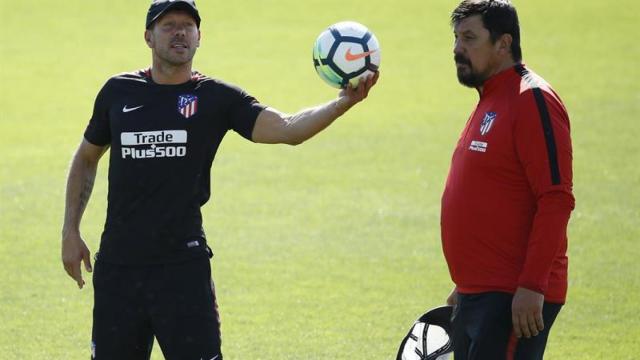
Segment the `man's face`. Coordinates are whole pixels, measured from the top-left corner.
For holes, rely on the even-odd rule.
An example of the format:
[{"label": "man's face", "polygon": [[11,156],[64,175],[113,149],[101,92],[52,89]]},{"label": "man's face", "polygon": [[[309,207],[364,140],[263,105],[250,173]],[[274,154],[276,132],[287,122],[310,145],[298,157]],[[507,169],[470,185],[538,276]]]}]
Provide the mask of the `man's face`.
[{"label": "man's face", "polygon": [[490,37],[490,33],[484,26],[481,15],[474,15],[460,21],[454,25],[454,30],[455,40],[453,52],[456,65],[458,81],[462,84],[469,87],[479,87],[495,72],[499,65],[498,48],[497,44],[492,43]]},{"label": "man's face", "polygon": [[154,57],[170,65],[179,66],[191,62],[196,50],[199,46],[200,37],[200,33],[195,20],[188,12],[179,10],[168,12],[155,22],[151,29],[147,30],[145,34],[145,38],[149,47],[153,50]]}]

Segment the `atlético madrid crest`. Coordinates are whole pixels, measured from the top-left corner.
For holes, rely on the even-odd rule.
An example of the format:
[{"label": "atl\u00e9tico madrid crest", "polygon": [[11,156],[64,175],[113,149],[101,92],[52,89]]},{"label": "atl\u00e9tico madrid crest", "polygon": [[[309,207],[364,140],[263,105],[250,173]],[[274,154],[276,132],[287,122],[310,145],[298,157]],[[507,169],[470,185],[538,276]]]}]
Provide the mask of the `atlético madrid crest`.
[{"label": "atl\u00e9tico madrid crest", "polygon": [[177,109],[180,114],[186,118],[189,118],[197,113],[198,97],[194,95],[187,94],[185,95],[178,95]]},{"label": "atl\u00e9tico madrid crest", "polygon": [[481,135],[485,135],[486,134],[490,131],[491,127],[497,116],[496,112],[487,112],[484,117],[481,123],[480,130]]}]

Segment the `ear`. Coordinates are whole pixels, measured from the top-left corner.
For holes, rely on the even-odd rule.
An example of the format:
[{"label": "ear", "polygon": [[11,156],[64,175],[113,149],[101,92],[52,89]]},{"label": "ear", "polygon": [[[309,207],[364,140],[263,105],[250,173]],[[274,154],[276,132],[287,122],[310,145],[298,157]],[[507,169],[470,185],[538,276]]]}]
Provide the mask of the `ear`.
[{"label": "ear", "polygon": [[197,40],[196,47],[199,47],[201,38],[201,32],[198,28],[198,36]]},{"label": "ear", "polygon": [[498,40],[497,43],[499,52],[504,54],[507,55],[511,54],[511,46],[513,39],[511,35],[509,34],[502,34]]},{"label": "ear", "polygon": [[151,31],[152,30],[145,30],[144,35],[144,37],[145,41],[149,48],[153,48],[154,43],[153,39],[153,35]]}]

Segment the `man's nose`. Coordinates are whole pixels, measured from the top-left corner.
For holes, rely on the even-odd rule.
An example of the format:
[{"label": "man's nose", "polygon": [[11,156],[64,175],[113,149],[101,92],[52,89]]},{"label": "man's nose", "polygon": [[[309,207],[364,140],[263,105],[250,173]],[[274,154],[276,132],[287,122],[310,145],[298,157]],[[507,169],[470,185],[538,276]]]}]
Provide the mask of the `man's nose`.
[{"label": "man's nose", "polygon": [[175,28],[175,35],[182,35],[182,36],[186,35],[186,26],[180,26],[180,25]]},{"label": "man's nose", "polygon": [[454,41],[453,48],[453,53],[456,54],[462,54],[463,52],[461,44],[461,40],[460,42],[459,39],[455,39]]}]

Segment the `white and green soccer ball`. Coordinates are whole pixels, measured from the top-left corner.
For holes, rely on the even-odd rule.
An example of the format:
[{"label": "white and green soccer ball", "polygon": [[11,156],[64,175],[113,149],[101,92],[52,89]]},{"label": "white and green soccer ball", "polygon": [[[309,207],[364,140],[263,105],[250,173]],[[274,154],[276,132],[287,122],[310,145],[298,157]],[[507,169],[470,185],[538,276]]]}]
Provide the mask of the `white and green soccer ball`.
[{"label": "white and green soccer ball", "polygon": [[361,79],[375,73],[379,69],[381,58],[380,47],[375,35],[363,25],[352,21],[345,21],[334,24],[321,33],[315,43],[313,50],[313,60],[315,68],[320,77],[328,84],[337,88],[345,88],[350,82],[355,89]]}]

